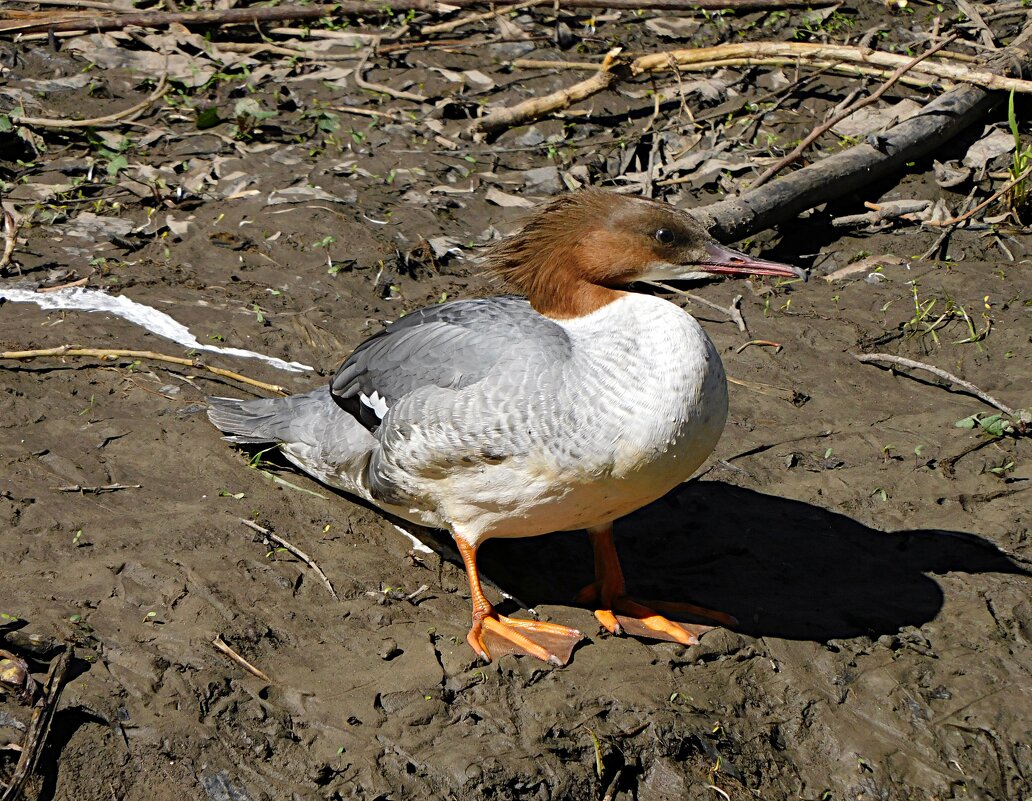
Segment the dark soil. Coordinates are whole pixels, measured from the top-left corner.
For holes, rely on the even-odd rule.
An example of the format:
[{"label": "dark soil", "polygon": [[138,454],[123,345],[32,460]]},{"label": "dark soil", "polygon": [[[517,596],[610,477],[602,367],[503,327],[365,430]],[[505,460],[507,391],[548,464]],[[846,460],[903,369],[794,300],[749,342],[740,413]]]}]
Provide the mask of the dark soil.
[{"label": "dark soil", "polygon": [[[464,640],[469,623],[468,583],[441,535],[418,531],[437,552],[419,553],[383,516],[284,467],[263,463],[223,442],[204,416],[204,396],[261,393],[201,371],[137,359],[4,361],[0,373],[0,611],[31,632],[71,641],[76,657],[29,796],[48,799],[596,799],[1019,799],[1032,795],[1032,543],[1029,532],[1032,441],[1015,433],[995,439],[954,423],[991,407],[922,373],[904,376],[855,361],[854,352],[888,352],[939,366],[1017,408],[1032,403],[1032,236],[1020,226],[956,231],[945,261],[911,261],[829,283],[820,276],[870,254],[916,259],[940,234],[914,225],[859,232],[830,227],[831,216],[863,212],[863,200],[946,199],[956,211],[973,185],[940,190],[925,163],[908,176],[761,237],[764,255],[815,267],[809,284],[717,283],[691,290],[724,307],[739,293],[748,333],[707,307],[689,303],[719,348],[731,379],[731,419],[718,449],[697,480],[616,525],[630,588],[642,596],[689,600],[736,615],[739,626],[706,634],[697,647],[610,637],[568,599],[591,577],[590,545],[581,533],[488,544],[482,552],[486,576],[544,617],[591,633],[565,670],[510,656],[479,665]],[[536,202],[562,190],[562,174],[609,186],[659,139],[640,135],[653,109],[649,97],[602,96],[568,140],[533,143],[565,129],[551,120],[451,152],[415,119],[387,122],[335,111],[336,130],[320,130],[313,110],[372,102],[351,84],[331,85],[323,72],[279,65],[169,96],[162,111],[123,131],[137,141],[121,172],[110,144],[80,132],[49,132],[33,145],[0,133],[6,200],[26,216],[8,288],[79,279],[171,314],[202,340],[314,365],[319,373],[289,374],[258,362],[207,354],[204,361],[301,392],[325,380],[354,346],[397,316],[429,303],[501,291],[474,263],[478,245],[515,228],[524,210],[488,202],[488,188]],[[511,103],[573,82],[571,73],[508,73],[512,43],[413,51],[386,61],[366,78],[447,97],[451,71],[480,70],[496,84],[491,103]],[[30,303],[0,303],[0,350],[72,345],[184,354],[180,347],[110,314],[45,311]],[[126,68],[96,71],[94,90],[51,91],[31,116],[100,115],[126,107],[149,92]],[[43,41],[1,45],[12,88],[83,72],[88,57]],[[847,92],[852,80],[827,76],[762,121],[761,132],[796,140]],[[699,34],[710,44],[740,35],[786,38],[802,28],[798,12],[710,18]],[[229,111],[246,94],[277,112],[258,132],[198,129],[186,103]],[[581,44],[593,55],[622,40],[641,51],[669,46],[628,13]],[[0,694],[0,781],[9,779],[29,709]],[[929,24],[929,9],[900,19],[873,2],[835,41],[880,24],[898,41]],[[311,555],[341,594],[337,603],[310,568],[242,524],[246,517]],[[658,194],[686,207],[714,201],[722,187],[683,185]],[[332,195],[270,206],[270,192],[301,184]],[[692,129],[675,108],[663,117],[666,154]],[[217,636],[273,680],[255,678],[212,646]],[[103,220],[76,237],[88,214],[131,221],[137,230],[112,234]],[[143,166],[163,178],[150,198],[133,192]],[[725,138],[757,127],[747,119],[710,131]],[[546,40],[529,42],[540,54],[569,58]],[[550,37],[544,12],[521,24]],[[959,158],[982,131],[936,157]],[[763,95],[760,71],[736,91]],[[55,197],[39,188],[56,182],[79,186]],[[695,98],[697,115],[729,100]],[[935,300],[933,312],[920,324],[914,307]],[[129,486],[101,494],[60,488]]]}]

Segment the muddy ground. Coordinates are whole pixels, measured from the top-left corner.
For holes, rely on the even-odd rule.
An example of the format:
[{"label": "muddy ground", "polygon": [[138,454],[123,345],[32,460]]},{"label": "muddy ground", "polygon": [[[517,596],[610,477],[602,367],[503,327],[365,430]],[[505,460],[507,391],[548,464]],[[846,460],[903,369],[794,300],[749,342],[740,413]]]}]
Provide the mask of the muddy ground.
[{"label": "muddy ground", "polygon": [[[76,656],[29,797],[51,799],[640,799],[1020,799],[1032,793],[1032,543],[1029,536],[1032,441],[954,425],[993,408],[920,372],[907,377],[856,361],[851,354],[882,351],[952,371],[1015,409],[1032,404],[1032,236],[1014,220],[956,231],[934,259],[921,259],[940,231],[908,223],[866,231],[830,226],[834,216],[864,212],[863,201],[921,198],[961,206],[967,194],[987,198],[991,179],[940,189],[923,161],[907,175],[745,243],[756,252],[815,268],[809,284],[715,283],[689,289],[724,308],[739,294],[748,333],[708,306],[687,302],[718,346],[731,379],[731,418],[719,448],[695,481],[616,525],[631,591],[730,611],[741,623],[688,647],[607,636],[570,598],[592,575],[588,538],[575,532],[484,546],[483,569],[492,582],[542,614],[590,633],[562,671],[516,656],[479,665],[464,640],[470,619],[467,580],[441,535],[417,531],[436,552],[416,551],[388,519],[264,457],[258,461],[223,442],[204,416],[204,396],[264,394],[228,379],[147,359],[3,361],[0,376],[0,626],[71,641]],[[654,148],[651,100],[619,94],[595,99],[593,120],[547,121],[453,151],[413,124],[326,110],[333,106],[407,107],[312,70],[261,64],[171,95],[133,127],[129,145],[78,132],[3,133],[5,199],[25,220],[6,287],[34,287],[79,279],[173,315],[204,343],[244,348],[314,366],[315,372],[289,373],[255,361],[208,354],[204,361],[300,392],[323,382],[357,343],[406,311],[442,300],[501,291],[475,264],[479,245],[516,227],[523,211],[511,198],[538,201],[561,190],[563,176],[612,187],[635,168],[626,153]],[[509,73],[503,60],[519,54],[569,58],[551,42],[550,14],[534,12],[513,23],[541,39],[407,52],[366,77],[444,97],[453,79],[432,68],[482,71],[495,85],[494,104],[570,84],[569,73]],[[82,74],[90,52],[38,41],[1,43],[9,88],[39,95],[35,116],[97,116],[121,109],[149,92],[128,66],[93,70],[91,90],[31,83]],[[44,310],[30,303],[0,302],[0,349],[15,350],[71,345],[187,354],[183,348],[109,314]],[[879,24],[896,43],[928,27],[931,10],[896,18],[872,2],[840,30],[764,13],[704,21],[702,41],[811,35],[844,42]],[[797,140],[852,84],[829,74],[766,115],[699,124],[718,141],[739,135]],[[625,12],[579,44],[582,58],[617,40],[643,51],[672,45]],[[0,780],[9,780],[29,712],[10,692],[0,698]],[[655,195],[689,208],[719,199],[742,173],[716,170],[714,182],[653,187]],[[339,603],[307,565],[259,537],[241,517],[273,531],[311,556],[341,594]],[[230,130],[233,103],[248,94],[276,113],[255,131]],[[674,153],[693,128],[675,107],[663,116],[663,153]],[[979,126],[936,157],[961,159],[986,131]],[[211,645],[218,637],[270,678],[256,678]],[[872,254],[882,260],[840,281],[821,277]],[[198,127],[190,106],[222,109],[223,124]],[[735,83],[737,94],[763,95],[763,70]],[[297,185],[309,191],[281,204],[270,193]],[[696,113],[729,100],[693,96]],[[1007,129],[1002,108],[984,124]],[[30,666],[41,680],[48,662],[40,656]],[[568,15],[575,34],[587,19]]]}]

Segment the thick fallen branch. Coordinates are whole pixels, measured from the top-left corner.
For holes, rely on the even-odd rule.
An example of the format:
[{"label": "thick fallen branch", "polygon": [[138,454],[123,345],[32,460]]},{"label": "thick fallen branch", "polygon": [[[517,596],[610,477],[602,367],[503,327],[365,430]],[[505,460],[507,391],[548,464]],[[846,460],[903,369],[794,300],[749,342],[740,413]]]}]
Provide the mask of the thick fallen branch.
[{"label": "thick fallen branch", "polygon": [[[749,66],[798,66],[800,59],[783,57],[770,57],[768,58],[724,58],[678,65],[678,71],[682,73],[697,72],[730,67]],[[816,59],[806,61],[816,71],[832,71],[842,74],[886,79],[892,73],[886,68]],[[530,69],[560,69],[594,71],[598,69],[598,62],[577,62],[562,60],[553,60],[518,58],[511,62],[511,67]],[[922,73],[919,68],[900,76],[897,82],[923,89],[939,80],[936,76]],[[744,99],[741,104],[746,105],[749,101]],[[957,55],[950,53],[951,58]]]},{"label": "thick fallen branch", "polygon": [[0,801],[15,801],[22,797],[22,790],[26,781],[36,769],[48,737],[64,685],[64,679],[72,657],[72,649],[66,646],[64,651],[51,664],[43,694],[34,706],[29,727],[21,746],[21,754],[13,775],[2,795]]},{"label": "thick fallen branch", "polygon": [[[377,15],[409,10],[443,14],[455,9],[491,5],[487,0],[402,0],[386,3],[381,0],[342,0],[335,4],[292,5],[185,12],[140,12],[109,14],[63,12],[51,14],[44,12],[6,12],[0,20],[0,33],[20,31],[24,33],[44,32],[121,30],[127,27],[163,28],[178,24],[188,27],[218,26],[294,20],[338,19],[352,15]],[[562,5],[568,8],[601,8],[648,9],[688,12],[702,10],[749,10],[794,7],[811,7],[834,5],[839,0],[563,0]]]},{"label": "thick fallen branch", "polygon": [[[794,218],[800,213],[828,201],[842,197],[900,171],[908,163],[927,156],[972,124],[983,119],[1002,98],[1002,94],[971,85],[962,85],[929,103],[921,112],[863,143],[823,159],[755,190],[693,211],[719,241],[730,242]],[[1032,69],[1032,26],[1030,22],[1013,43],[988,62],[987,67],[1003,76]]]},{"label": "thick fallen branch", "polygon": [[287,392],[284,387],[259,381],[235,372],[207,365],[199,360],[172,356],[150,351],[84,348],[74,348],[67,345],[53,348],[19,351],[0,352],[0,359],[26,360],[44,357],[94,357],[102,359],[130,358],[155,360],[208,371],[218,376],[232,379],[264,390],[286,396]]},{"label": "thick fallen branch", "polygon": [[[853,46],[816,44],[793,42],[753,42],[655,53],[640,57],[631,63],[631,75],[679,68],[701,62],[723,61],[731,59],[784,58],[808,61],[835,61],[887,68],[893,70],[906,66],[912,61],[911,57]],[[987,89],[1032,93],[1032,81],[1011,77],[1002,70],[981,69],[946,60],[930,59],[922,64],[920,72],[940,78],[982,86]]]},{"label": "thick fallen branch", "polygon": [[613,48],[605,57],[597,72],[588,78],[572,86],[557,91],[543,97],[531,98],[512,107],[494,110],[474,122],[469,129],[470,134],[491,134],[506,130],[511,127],[533,121],[604,91],[618,79],[613,69],[620,64],[617,60],[621,48]]}]

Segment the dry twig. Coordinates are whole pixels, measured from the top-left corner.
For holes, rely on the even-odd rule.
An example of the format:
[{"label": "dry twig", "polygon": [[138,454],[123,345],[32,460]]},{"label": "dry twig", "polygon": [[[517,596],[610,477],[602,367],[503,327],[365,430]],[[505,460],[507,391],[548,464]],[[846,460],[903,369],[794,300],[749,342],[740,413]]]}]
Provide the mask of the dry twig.
[{"label": "dry twig", "polygon": [[1032,164],[1023,171],[1009,181],[1000,189],[984,201],[968,211],[956,217],[947,220],[935,221],[924,221],[923,224],[938,227],[951,227],[964,222],[1006,194],[1014,187],[1030,176],[1032,176]]},{"label": "dry twig", "polygon": [[[386,14],[385,5],[379,0],[342,0],[333,4],[263,6],[185,12],[141,11],[126,13],[104,14],[77,12],[63,12],[59,14],[6,12],[6,20],[0,18],[0,33],[19,31],[26,32],[101,31],[118,30],[133,26],[147,28],[163,28],[178,24],[189,27],[234,25],[293,20],[337,19],[350,15],[366,16]],[[649,9],[687,12],[702,10],[749,10],[807,6],[812,7],[833,5],[840,0],[564,0],[563,5],[568,8]],[[434,0],[397,0],[389,4],[390,11],[417,11],[436,13],[486,4],[486,0],[448,0],[442,4]]]},{"label": "dry twig", "polygon": [[[630,64],[631,75],[683,67],[702,62],[721,62],[728,59],[788,58],[805,60],[836,61],[895,69],[906,65],[912,60],[904,56],[843,45],[828,45],[793,42],[752,42],[663,52],[641,56]],[[968,83],[988,89],[1021,93],[1032,93],[1032,81],[1009,77],[984,69],[974,68],[958,63],[942,60],[930,60],[923,63],[921,71],[939,78]]]},{"label": "dry twig", "polygon": [[91,494],[98,494],[128,489],[137,489],[142,487],[142,485],[125,485],[115,484],[96,486],[86,486],[76,485],[57,487],[56,490],[63,492],[76,492],[82,494],[90,493]]},{"label": "dry twig", "polygon": [[294,48],[267,42],[248,43],[244,42],[213,42],[212,47],[216,50],[238,53],[251,54],[269,53],[290,58],[301,58],[316,61],[332,62],[341,61],[353,61],[361,57],[354,52],[333,54],[301,48]]},{"label": "dry twig", "polygon": [[[759,382],[750,381],[727,376],[728,383],[754,391],[761,394],[782,399],[797,406],[808,400],[808,396],[799,391]],[[729,457],[729,461],[744,455],[750,455],[756,451],[750,451],[733,457]],[[827,436],[825,434],[807,436]]]},{"label": "dry twig", "polygon": [[57,709],[64,684],[64,679],[72,657],[72,651],[68,646],[52,663],[47,678],[44,692],[33,708],[31,720],[21,747],[21,754],[14,772],[0,801],[15,801],[21,797],[22,790],[25,782],[35,769],[46,742],[53,719]]},{"label": "dry twig", "polygon": [[552,4],[554,0],[527,0],[513,5],[507,5],[485,12],[468,15],[446,22],[433,25],[423,26],[420,30],[422,34],[427,35],[449,32],[469,24],[490,20],[508,13],[546,4]]},{"label": "dry twig", "polygon": [[41,118],[14,115],[10,117],[12,123],[31,127],[42,127],[56,129],[87,128],[99,128],[111,126],[128,120],[141,113],[166,94],[171,88],[167,81],[167,75],[162,75],[154,92],[142,101],[124,110],[100,117],[80,120]]},{"label": "dry twig", "polygon": [[1010,416],[1016,416],[1016,411],[974,385],[940,368],[920,362],[888,354],[875,353],[873,354],[851,354],[859,361],[863,363],[883,363],[926,371],[962,388],[983,401]]},{"label": "dry twig", "polygon": [[384,119],[394,122],[403,122],[402,118],[398,115],[393,113],[353,106],[331,106],[330,110],[353,115]]},{"label": "dry twig", "polygon": [[617,79],[614,69],[619,65],[618,58],[621,48],[614,48],[607,53],[597,72],[588,78],[572,86],[538,98],[531,98],[512,107],[497,109],[476,120],[469,128],[470,134],[488,134],[500,132],[514,126],[531,122],[547,114],[564,109],[605,90]]},{"label": "dry twig", "polygon": [[[682,72],[699,72],[727,67],[746,66],[798,66],[800,59],[787,57],[770,57],[764,58],[744,57],[742,58],[724,58],[677,65],[678,70]],[[808,60],[809,65],[820,72],[833,71],[849,75],[879,78],[887,78],[890,74],[888,69],[819,59]],[[560,60],[526,59],[519,58],[511,61],[512,67],[532,69],[563,69],[587,71],[595,71],[598,67],[597,62],[579,62]],[[934,76],[916,71],[901,76],[898,82],[920,88],[926,88],[938,79]],[[742,105],[762,101],[743,98]],[[715,111],[708,115],[701,115],[697,118],[701,120],[714,115]]]},{"label": "dry twig", "polygon": [[741,354],[746,349],[751,346],[756,346],[771,347],[775,349],[775,353],[780,352],[783,348],[783,344],[770,340],[751,340],[739,346],[736,350],[736,354]]},{"label": "dry twig", "polygon": [[736,324],[742,333],[747,333],[748,329],[740,308],[740,303],[743,295],[736,295],[730,306],[726,308],[693,293],[688,292],[663,282],[653,281],[643,281],[643,283],[671,292],[685,298],[690,301],[706,307],[723,314]]},{"label": "dry twig", "polygon": [[313,559],[290,542],[269,530],[250,520],[243,518],[239,518],[240,522],[281,546],[308,565],[319,577],[325,585],[334,600],[340,600],[332,584],[327,576]]},{"label": "dry twig", "polygon": [[219,635],[212,642],[215,648],[230,658],[248,672],[257,677],[272,684],[273,680],[266,674],[258,668],[253,665],[233,650]]},{"label": "dry twig", "polygon": [[4,271],[11,261],[16,245],[16,240],[18,228],[17,222],[12,213],[3,208],[2,212],[4,227],[3,235],[4,239],[4,245],[2,255],[0,255],[0,272]]},{"label": "dry twig", "polygon": [[284,387],[259,381],[235,372],[207,365],[199,360],[172,356],[151,351],[85,348],[77,348],[70,346],[60,346],[54,348],[19,351],[0,352],[0,359],[26,360],[44,357],[93,357],[107,360],[119,358],[150,359],[208,371],[218,376],[238,381],[264,390],[286,396],[287,391]]},{"label": "dry twig", "polygon": [[422,95],[401,90],[397,90],[382,84],[366,81],[363,75],[367,63],[373,52],[372,47],[364,53],[355,69],[353,77],[356,85],[360,88],[387,95],[394,98],[421,103],[427,102],[428,98]]},{"label": "dry twig", "polygon": [[751,184],[751,188],[757,188],[765,183],[786,167],[797,161],[814,141],[837,124],[857,111],[874,103],[899,81],[902,76],[918,64],[937,52],[956,39],[956,34],[933,46],[921,54],[898,67],[892,74],[875,92],[851,105],[811,131],[793,150],[765,171]]}]

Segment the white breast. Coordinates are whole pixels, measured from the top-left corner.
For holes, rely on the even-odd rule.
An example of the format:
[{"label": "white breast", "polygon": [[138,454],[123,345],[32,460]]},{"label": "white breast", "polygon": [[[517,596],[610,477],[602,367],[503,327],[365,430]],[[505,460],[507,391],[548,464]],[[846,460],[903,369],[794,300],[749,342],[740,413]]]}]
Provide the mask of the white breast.
[{"label": "white breast", "polygon": [[628,294],[588,316],[561,322],[571,338],[574,353],[559,372],[540,366],[539,397],[524,399],[536,407],[532,434],[536,434],[527,456],[469,471],[455,470],[435,488],[433,504],[436,519],[473,544],[491,537],[523,537],[600,525],[622,516],[658,498],[692,475],[714,448],[726,422],[727,384],[718,354],[699,324],[679,307],[651,296]]}]

